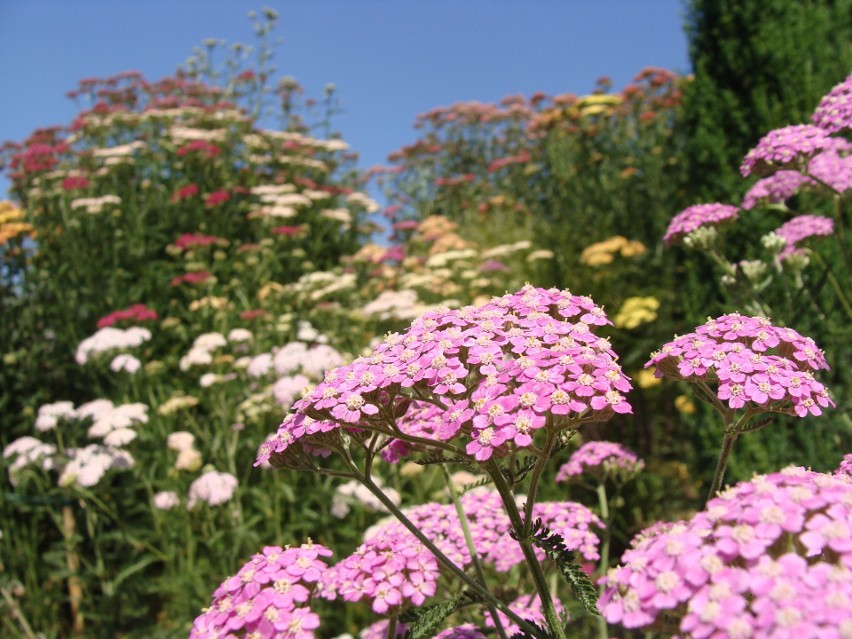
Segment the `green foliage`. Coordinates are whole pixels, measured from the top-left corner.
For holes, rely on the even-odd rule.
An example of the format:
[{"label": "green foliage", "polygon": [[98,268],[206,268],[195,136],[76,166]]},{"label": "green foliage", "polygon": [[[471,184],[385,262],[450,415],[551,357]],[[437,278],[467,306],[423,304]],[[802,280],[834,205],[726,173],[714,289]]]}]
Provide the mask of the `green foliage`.
[{"label": "green foliage", "polygon": [[[538,518],[533,524],[530,534],[530,540],[538,547],[543,550],[546,556],[554,562],[565,579],[571,586],[574,595],[585,611],[596,615],[600,614],[596,605],[598,593],[592,582],[575,558],[576,553],[567,549],[564,540],[561,535],[549,530]],[[514,531],[511,537],[518,539]]]},{"label": "green foliage", "polygon": [[852,1],[841,0],[690,0],[687,5],[686,29],[694,78],[685,87],[682,127],[687,139],[684,160],[688,167],[688,191],[692,201],[725,201],[738,198],[746,189],[737,171],[745,154],[770,130],[807,121],[818,101],[852,69]]}]

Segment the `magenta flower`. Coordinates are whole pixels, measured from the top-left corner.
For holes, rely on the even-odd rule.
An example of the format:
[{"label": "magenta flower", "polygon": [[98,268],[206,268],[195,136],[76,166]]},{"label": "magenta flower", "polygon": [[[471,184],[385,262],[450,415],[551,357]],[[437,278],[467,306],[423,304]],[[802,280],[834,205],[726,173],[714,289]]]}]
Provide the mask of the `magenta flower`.
[{"label": "magenta flower", "polygon": [[637,536],[622,558],[622,563],[601,580],[605,587],[598,605],[607,621],[631,628],[650,627],[665,616],[668,622],[678,625],[682,637],[795,637],[839,636],[837,629],[852,627],[852,535],[852,484],[840,477],[821,474],[796,467],[741,483],[709,502],[706,509],[688,521],[671,524],[659,524]]},{"label": "magenta flower", "polygon": [[257,554],[232,577],[223,582],[214,593],[211,605],[196,619],[190,632],[190,639],[203,639],[223,637],[234,637],[264,639],[313,639],[315,630],[319,627],[319,617],[308,607],[319,581],[328,568],[321,558],[332,555],[330,550],[320,545],[309,542],[297,548],[270,546]]},{"label": "magenta flower", "polygon": [[664,236],[664,242],[668,245],[680,240],[699,228],[707,226],[715,226],[727,221],[737,219],[739,210],[736,206],[718,203],[692,205],[674,217],[671,221]]}]

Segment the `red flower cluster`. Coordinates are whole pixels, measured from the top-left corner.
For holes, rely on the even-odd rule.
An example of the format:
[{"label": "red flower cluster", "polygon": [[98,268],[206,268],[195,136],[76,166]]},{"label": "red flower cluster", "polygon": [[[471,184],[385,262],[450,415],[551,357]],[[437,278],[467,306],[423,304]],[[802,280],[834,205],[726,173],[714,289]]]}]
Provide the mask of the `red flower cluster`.
[{"label": "red flower cluster", "polygon": [[217,156],[221,153],[221,149],[218,146],[211,144],[204,140],[192,140],[178,149],[177,152],[178,156],[184,157],[191,153],[195,154],[204,155],[207,159],[211,159]]},{"label": "red flower cluster", "polygon": [[64,190],[68,190],[85,189],[89,183],[87,178],[83,176],[71,176],[64,179],[61,185]]},{"label": "red flower cluster", "polygon": [[175,192],[173,194],[171,200],[174,203],[178,202],[196,195],[199,191],[198,185],[192,183],[185,186],[181,187]]},{"label": "red flower cluster", "polygon": [[202,283],[212,278],[212,274],[206,271],[198,271],[192,272],[173,278],[170,282],[170,285],[174,287],[184,283],[195,284]]},{"label": "red flower cluster", "polygon": [[132,320],[134,324],[144,321],[152,321],[158,318],[157,312],[143,304],[135,304],[125,309],[114,311],[98,320],[97,325],[99,329],[111,326],[121,321]]},{"label": "red flower cluster", "polygon": [[227,243],[227,241],[215,236],[196,234],[182,234],[175,242],[174,246],[179,249],[183,250],[199,246],[206,246],[218,243]]},{"label": "red flower cluster", "polygon": [[206,197],[204,202],[205,206],[210,207],[217,206],[224,203],[230,199],[230,193],[226,190],[219,190],[211,193]]}]

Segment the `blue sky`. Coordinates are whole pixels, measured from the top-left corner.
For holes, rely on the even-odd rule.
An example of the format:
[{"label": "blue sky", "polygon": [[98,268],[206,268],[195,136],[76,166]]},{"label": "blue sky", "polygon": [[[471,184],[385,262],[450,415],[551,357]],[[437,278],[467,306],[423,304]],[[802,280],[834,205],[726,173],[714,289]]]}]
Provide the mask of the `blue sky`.
[{"label": "blue sky", "polygon": [[[589,93],[598,77],[608,75],[620,89],[644,66],[657,66],[683,72],[689,71],[682,0],[289,0],[265,2],[281,15],[277,32],[284,42],[275,50],[278,76],[293,75],[311,96],[319,98],[326,84],[333,83],[345,109],[332,123],[360,156],[362,168],[384,163],[388,154],[417,137],[411,125],[417,114],[438,106],[469,100],[492,102],[512,93]],[[139,70],[151,81],[169,75],[208,37],[254,45],[255,41],[247,11],[265,6],[260,0],[0,0],[0,85],[3,97],[0,112],[0,140],[21,140],[37,127],[69,123],[79,107],[64,95],[83,77],[103,77],[127,70]],[[4,195],[9,182],[0,178],[0,196]]]}]

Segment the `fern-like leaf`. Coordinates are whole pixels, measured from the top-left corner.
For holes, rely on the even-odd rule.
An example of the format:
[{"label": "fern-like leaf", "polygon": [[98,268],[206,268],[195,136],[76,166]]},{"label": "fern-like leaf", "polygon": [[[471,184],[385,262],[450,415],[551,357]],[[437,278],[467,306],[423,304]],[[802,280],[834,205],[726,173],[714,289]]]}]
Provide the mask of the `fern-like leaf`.
[{"label": "fern-like leaf", "polygon": [[405,639],[423,639],[434,636],[436,630],[443,620],[455,611],[464,597],[464,593],[458,593],[449,599],[430,606],[410,609],[400,616],[400,621],[410,624],[404,635]]},{"label": "fern-like leaf", "polygon": [[[584,609],[588,612],[596,615],[600,614],[596,606],[598,592],[588,575],[584,572],[576,558],[575,552],[568,550],[561,535],[550,530],[538,518],[533,525],[529,540],[543,551],[547,557],[554,561],[563,576],[571,586],[575,596]],[[512,531],[511,536],[518,541],[518,536]]]}]

